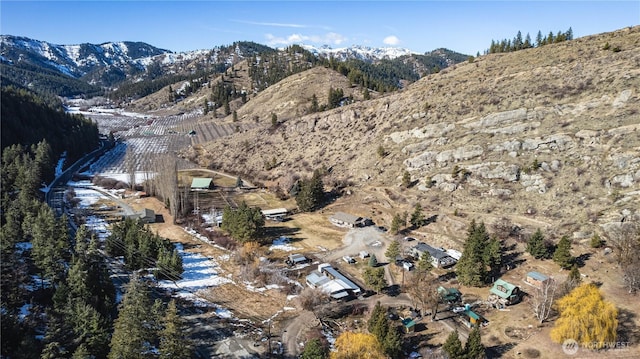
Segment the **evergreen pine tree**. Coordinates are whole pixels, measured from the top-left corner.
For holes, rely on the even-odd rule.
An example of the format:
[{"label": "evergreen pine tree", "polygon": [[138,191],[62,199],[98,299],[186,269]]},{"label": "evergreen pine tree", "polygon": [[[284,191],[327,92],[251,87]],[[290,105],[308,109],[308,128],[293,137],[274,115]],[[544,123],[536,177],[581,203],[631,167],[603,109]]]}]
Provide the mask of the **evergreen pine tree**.
[{"label": "evergreen pine tree", "polygon": [[111,349],[108,356],[109,359],[133,358],[145,358],[149,355],[150,345],[154,342],[155,334],[151,329],[155,326],[153,313],[149,311],[151,304],[149,289],[137,276],[133,276],[128,285],[123,299],[119,306],[118,316],[114,323],[114,329],[110,344]]},{"label": "evergreen pine tree", "polygon": [[416,270],[424,272],[427,272],[434,268],[433,267],[431,260],[432,261],[430,253],[426,251],[421,254],[421,255],[416,265]]},{"label": "evergreen pine tree", "polygon": [[425,221],[424,215],[420,203],[416,203],[415,208],[414,206],[414,211],[411,215],[410,221],[411,225],[415,228],[418,228],[424,225]]},{"label": "evergreen pine tree", "polygon": [[96,357],[92,355],[84,344],[81,344],[81,345],[77,347],[75,351],[73,352],[72,359],[92,359]]},{"label": "evergreen pine tree", "polygon": [[574,257],[571,256],[570,252],[571,246],[571,242],[568,236],[564,235],[560,240],[553,255],[553,261],[559,264],[563,269],[567,269],[571,268],[572,264],[574,263]]},{"label": "evergreen pine tree", "polygon": [[104,358],[109,350],[109,341],[110,329],[107,322],[98,311],[90,305],[79,300],[72,300],[69,304],[65,311],[65,321],[71,328],[73,335],[73,341],[74,345],[82,345],[93,356],[97,358]]},{"label": "evergreen pine tree", "polygon": [[395,262],[396,258],[399,256],[400,252],[400,244],[398,240],[393,240],[389,245],[386,251],[385,250],[385,255],[390,262]]},{"label": "evergreen pine tree", "polygon": [[376,337],[380,343],[383,343],[385,337],[386,337],[389,327],[388,319],[387,314],[387,309],[380,304],[380,302],[376,302],[376,304],[373,309],[369,320],[367,324],[368,331]]},{"label": "evergreen pine tree", "polygon": [[371,254],[370,259],[369,257],[368,265],[371,267],[376,267],[378,266],[378,262],[375,254]]},{"label": "evergreen pine tree", "polygon": [[185,331],[186,328],[182,319],[178,313],[175,300],[171,300],[168,305],[166,312],[162,320],[162,329],[160,336],[159,354],[160,359],[175,359],[190,358],[192,350]]},{"label": "evergreen pine tree", "polygon": [[536,42],[535,46],[538,47],[542,46],[543,44],[543,39],[541,31],[539,30],[536,36]]},{"label": "evergreen pine tree", "polygon": [[326,359],[328,356],[328,352],[326,347],[324,347],[318,338],[314,338],[306,342],[303,352],[300,357],[302,359]]},{"label": "evergreen pine tree", "polygon": [[484,252],[489,240],[486,230],[483,223],[478,226],[473,219],[468,230],[468,236],[465,242],[462,255],[456,266],[456,272],[459,280],[463,285],[476,286],[481,286],[485,283],[487,275],[487,270],[484,258]]},{"label": "evergreen pine tree", "polygon": [[313,211],[321,206],[324,199],[324,185],[322,179],[322,175],[319,170],[315,170],[311,179],[305,180],[301,180],[299,186],[300,188],[296,196],[296,202],[301,211],[306,212]]},{"label": "evergreen pine tree", "polygon": [[450,359],[463,359],[465,353],[461,341],[460,341],[457,329],[450,333],[442,347],[444,351]]},{"label": "evergreen pine tree", "polygon": [[44,342],[44,348],[40,357],[42,359],[56,359],[64,357],[68,354],[66,347],[70,345],[72,340],[71,338],[72,334],[69,326],[60,315],[54,311],[50,311],[48,314],[48,319]]},{"label": "evergreen pine tree", "polygon": [[465,359],[484,359],[486,356],[485,352],[485,348],[481,341],[481,334],[479,328],[475,327],[471,332],[468,337],[467,341],[464,348],[465,354]]},{"label": "evergreen pine tree", "polygon": [[402,351],[402,338],[401,334],[398,329],[393,323],[389,322],[387,332],[384,338],[381,342],[383,348],[386,354],[391,358],[400,358]]},{"label": "evergreen pine tree", "polygon": [[40,207],[36,220],[32,225],[32,254],[35,264],[42,272],[44,278],[49,280],[52,284],[59,282],[65,273],[64,266],[65,255],[69,253],[69,243],[66,237],[66,223],[61,220],[66,217],[56,220],[53,210],[44,203]]},{"label": "evergreen pine tree", "polygon": [[388,285],[385,276],[384,268],[380,267],[376,268],[370,268],[368,267],[364,269],[363,276],[364,281],[366,285],[371,287],[377,292],[379,292]]},{"label": "evergreen pine tree", "polygon": [[533,46],[532,43],[531,38],[528,32],[527,34],[524,41],[523,47],[524,49],[531,48]]},{"label": "evergreen pine tree", "polygon": [[489,270],[485,279],[485,284],[489,281],[494,282],[496,277],[499,277],[502,262],[503,250],[501,242],[496,238],[492,237],[489,241],[484,249],[483,258],[485,265]]},{"label": "evergreen pine tree", "polygon": [[578,266],[574,263],[571,267],[567,280],[572,282],[571,283],[573,287],[575,287],[581,284],[582,280],[580,272]]},{"label": "evergreen pine tree", "polygon": [[555,42],[555,38],[553,33],[551,30],[545,40],[545,43],[548,44],[553,44]]},{"label": "evergreen pine tree", "polygon": [[596,232],[591,239],[590,244],[591,247],[594,248],[599,248],[603,246],[604,245],[604,241],[601,238]]},{"label": "evergreen pine tree", "polygon": [[545,243],[544,237],[539,227],[536,231],[527,242],[527,249],[526,247],[527,252],[537,259],[541,259],[548,258],[548,249]]},{"label": "evergreen pine tree", "polygon": [[319,110],[319,106],[317,96],[314,94],[313,93],[312,100],[310,111],[312,113],[318,112]]},{"label": "evergreen pine tree", "polygon": [[404,171],[402,177],[402,186],[406,188],[408,188],[411,184],[411,176],[409,172],[408,171]]},{"label": "evergreen pine tree", "polygon": [[390,230],[392,234],[397,234],[400,230],[403,225],[404,221],[399,213],[395,213],[391,223]]},{"label": "evergreen pine tree", "polygon": [[523,42],[522,35],[521,31],[518,31],[513,43],[514,50],[521,50],[523,45]]}]

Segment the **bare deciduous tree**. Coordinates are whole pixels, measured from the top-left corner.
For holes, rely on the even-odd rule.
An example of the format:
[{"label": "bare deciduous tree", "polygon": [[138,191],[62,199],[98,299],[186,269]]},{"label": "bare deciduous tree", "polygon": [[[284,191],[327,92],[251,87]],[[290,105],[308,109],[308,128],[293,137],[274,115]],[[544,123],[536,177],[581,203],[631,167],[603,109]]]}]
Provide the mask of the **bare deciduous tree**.
[{"label": "bare deciduous tree", "polygon": [[407,293],[409,294],[413,301],[417,303],[423,313],[430,311],[432,322],[436,318],[438,307],[442,300],[441,296],[438,292],[438,283],[435,277],[427,271],[416,270],[412,273],[411,277],[407,282],[408,284],[406,288]]},{"label": "bare deciduous tree", "polygon": [[150,191],[150,194],[160,197],[168,208],[175,221],[179,212],[178,191],[177,162],[175,157],[169,154],[163,154],[158,156],[152,161],[148,162],[154,167],[156,174],[149,187]]},{"label": "bare deciduous tree", "polygon": [[640,222],[622,222],[615,225],[611,226],[606,234],[609,242],[614,248],[616,254],[616,258],[621,268],[625,285],[630,293],[634,293],[640,290]]},{"label": "bare deciduous tree", "polygon": [[317,288],[306,288],[299,294],[298,298],[300,302],[302,308],[306,310],[313,311],[317,308],[323,304],[327,303],[329,300],[329,296],[324,292]]},{"label": "bare deciduous tree", "polygon": [[135,189],[136,182],[136,178],[137,160],[134,152],[130,145],[126,147],[125,158],[125,166],[128,178],[128,181],[130,189]]},{"label": "bare deciduous tree", "polygon": [[533,312],[536,318],[542,323],[549,318],[552,312],[552,308],[558,287],[558,283],[552,278],[550,278],[536,289],[530,301]]}]

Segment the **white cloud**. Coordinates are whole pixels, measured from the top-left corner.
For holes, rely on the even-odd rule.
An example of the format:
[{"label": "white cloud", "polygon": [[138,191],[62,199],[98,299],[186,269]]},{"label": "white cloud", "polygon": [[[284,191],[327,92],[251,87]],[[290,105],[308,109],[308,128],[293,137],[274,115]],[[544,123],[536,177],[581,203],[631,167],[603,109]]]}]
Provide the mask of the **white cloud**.
[{"label": "white cloud", "polygon": [[399,38],[393,35],[392,35],[384,38],[383,42],[384,44],[394,46],[399,44],[400,42]]},{"label": "white cloud", "polygon": [[306,42],[310,42],[318,44],[326,44],[339,45],[347,41],[347,38],[340,34],[332,32],[321,35],[305,35],[297,33],[289,35],[285,37],[276,36],[272,34],[266,34],[265,37],[269,46],[288,45]]},{"label": "white cloud", "polygon": [[236,22],[245,24],[263,26],[280,27],[301,28],[305,28],[309,27],[309,26],[301,24],[291,23],[284,23],[262,22],[250,21],[238,20],[231,20]]}]

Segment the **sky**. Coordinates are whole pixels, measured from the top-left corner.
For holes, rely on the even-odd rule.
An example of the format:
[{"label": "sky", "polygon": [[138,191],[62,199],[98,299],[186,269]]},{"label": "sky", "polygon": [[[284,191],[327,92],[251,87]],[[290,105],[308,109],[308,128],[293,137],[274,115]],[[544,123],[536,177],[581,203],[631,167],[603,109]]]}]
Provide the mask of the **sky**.
[{"label": "sky", "polygon": [[640,0],[610,1],[377,1],[220,1],[212,0],[190,1],[126,1],[21,1],[1,0],[0,5],[0,33],[4,35],[17,35],[61,45],[123,41],[141,41],[157,47],[177,52],[205,49],[231,44],[236,41],[251,41],[277,48],[300,44],[337,48],[358,45],[374,47],[401,47],[419,53],[445,48],[465,54],[474,55],[489,48],[492,40],[512,39],[520,30],[524,38],[528,32],[534,40],[539,30],[544,34],[572,29],[575,38],[616,30],[640,24]]}]

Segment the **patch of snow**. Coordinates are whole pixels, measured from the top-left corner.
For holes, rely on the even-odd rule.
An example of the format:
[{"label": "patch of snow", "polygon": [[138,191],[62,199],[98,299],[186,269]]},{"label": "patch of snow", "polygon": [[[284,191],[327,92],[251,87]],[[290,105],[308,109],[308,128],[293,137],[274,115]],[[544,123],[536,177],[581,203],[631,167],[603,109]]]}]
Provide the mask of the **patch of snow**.
[{"label": "patch of snow", "polygon": [[74,186],[75,198],[80,199],[79,206],[81,208],[87,208],[96,203],[101,199],[99,198],[105,197],[101,193],[93,189],[86,187]]},{"label": "patch of snow", "polygon": [[218,317],[223,318],[232,318],[233,316],[231,311],[227,309],[223,308],[216,308],[215,313]]},{"label": "patch of snow", "polygon": [[32,243],[30,242],[19,242],[17,243],[16,244],[16,249],[20,252],[22,252],[27,251],[32,249]]},{"label": "patch of snow", "polygon": [[211,259],[197,253],[185,252],[181,244],[177,244],[176,246],[182,259],[184,271],[182,275],[182,279],[176,281],[162,280],[157,283],[160,287],[176,291],[177,296],[196,302],[203,302],[204,300],[198,295],[198,291],[228,283],[233,283],[229,278],[220,276],[218,271],[219,267],[218,263]]},{"label": "patch of snow", "polygon": [[21,320],[23,320],[30,314],[31,304],[26,303],[28,304],[24,304],[20,309],[19,318]]},{"label": "patch of snow", "polygon": [[64,165],[66,159],[67,153],[68,152],[64,151],[61,156],[57,163],[55,170],[55,176],[57,177],[61,175],[63,171]]},{"label": "patch of snow", "polygon": [[275,240],[273,242],[269,249],[271,250],[292,251],[300,249],[298,248],[290,245],[290,243],[291,239],[287,237],[282,236]]}]

